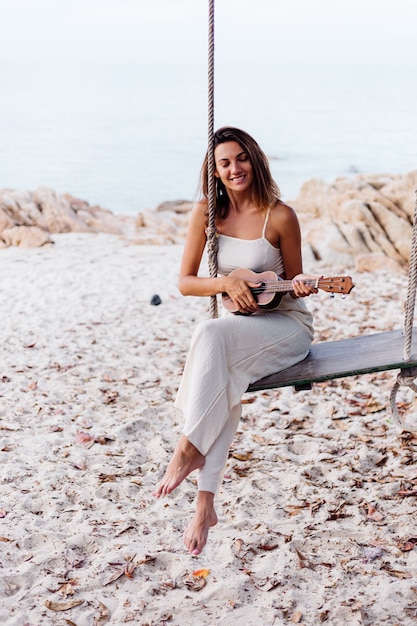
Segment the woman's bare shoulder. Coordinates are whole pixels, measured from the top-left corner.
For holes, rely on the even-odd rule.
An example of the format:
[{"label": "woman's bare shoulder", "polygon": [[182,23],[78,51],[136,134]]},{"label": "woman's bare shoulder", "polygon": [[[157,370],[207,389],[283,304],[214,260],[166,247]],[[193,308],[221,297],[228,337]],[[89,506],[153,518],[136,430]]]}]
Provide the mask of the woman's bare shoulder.
[{"label": "woman's bare shoulder", "polygon": [[194,221],[207,221],[208,217],[208,204],[207,200],[202,200],[196,202],[193,206],[191,212],[191,219]]},{"label": "woman's bare shoulder", "polygon": [[294,209],[289,205],[285,203],[280,200],[278,200],[272,208],[271,211],[271,218],[272,222],[277,224],[282,223],[294,221],[298,221],[296,213]]}]

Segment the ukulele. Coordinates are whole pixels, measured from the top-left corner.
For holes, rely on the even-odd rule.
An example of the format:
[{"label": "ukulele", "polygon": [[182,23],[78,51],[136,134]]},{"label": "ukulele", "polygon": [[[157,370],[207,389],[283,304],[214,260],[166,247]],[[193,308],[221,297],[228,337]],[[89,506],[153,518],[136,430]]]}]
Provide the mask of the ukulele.
[{"label": "ukulele", "polygon": [[[292,290],[292,281],[281,279],[274,271],[268,271],[257,273],[247,269],[239,268],[232,271],[230,275],[235,276],[254,283],[260,283],[255,287],[249,287],[257,301],[260,309],[272,309],[276,308],[284,294]],[[354,286],[350,276],[336,276],[324,278],[310,279],[303,281],[307,285],[311,285],[318,289],[332,293],[349,294]],[[222,293],[222,303],[227,310],[233,313],[242,314],[236,306],[234,302],[227,293]]]}]

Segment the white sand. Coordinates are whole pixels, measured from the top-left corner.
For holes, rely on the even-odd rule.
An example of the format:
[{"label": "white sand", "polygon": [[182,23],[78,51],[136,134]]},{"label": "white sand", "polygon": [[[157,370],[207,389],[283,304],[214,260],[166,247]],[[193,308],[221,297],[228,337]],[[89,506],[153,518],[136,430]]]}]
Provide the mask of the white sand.
[{"label": "white sand", "polygon": [[[0,622],[13,626],[120,624],[250,626],[290,624],[415,625],[417,614],[417,542],[415,509],[417,440],[391,424],[388,397],[396,374],[381,373],[316,385],[311,392],[296,393],[290,388],[245,396],[244,413],[216,504],[220,519],[201,557],[190,557],[182,545],[182,532],[194,509],[195,481],[192,475],[167,499],[155,500],[150,493],[162,475],[183,423],[172,405],[194,324],[207,316],[208,300],[180,297],[176,285],[181,246],[133,246],[111,235],[56,235],[52,249],[1,249],[0,302],[2,358],[0,368],[0,446],[1,478],[0,505]],[[407,274],[388,271],[354,275],[355,290],[344,300],[321,293],[308,300],[316,318],[317,338],[332,339],[402,327]],[[210,570],[202,590],[192,572],[202,568]],[[352,269],[308,267],[310,272],[352,273]],[[161,306],[149,305],[153,293],[162,297]],[[81,603],[63,612],[54,609],[77,602]]]}]

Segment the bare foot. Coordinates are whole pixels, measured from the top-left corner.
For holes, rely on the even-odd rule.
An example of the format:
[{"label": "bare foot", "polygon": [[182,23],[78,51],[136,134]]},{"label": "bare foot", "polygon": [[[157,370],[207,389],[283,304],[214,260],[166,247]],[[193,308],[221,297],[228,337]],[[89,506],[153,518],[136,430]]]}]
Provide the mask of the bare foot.
[{"label": "bare foot", "polygon": [[205,458],[189,440],[182,434],[177,445],[172,458],[166,470],[162,480],[152,495],[158,498],[166,495],[170,493],[193,471],[200,468],[204,465]]},{"label": "bare foot", "polygon": [[198,496],[197,509],[195,514],[189,525],[185,531],[183,537],[183,541],[190,554],[195,555],[199,555],[203,549],[207,542],[209,529],[217,524],[218,520],[213,504],[214,498],[214,494],[210,492],[199,491]]}]

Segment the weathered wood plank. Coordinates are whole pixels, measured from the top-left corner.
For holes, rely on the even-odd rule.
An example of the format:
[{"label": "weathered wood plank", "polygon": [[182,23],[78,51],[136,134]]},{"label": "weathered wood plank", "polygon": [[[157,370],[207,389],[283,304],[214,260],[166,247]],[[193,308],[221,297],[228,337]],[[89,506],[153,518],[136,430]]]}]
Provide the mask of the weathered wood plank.
[{"label": "weathered wood plank", "polygon": [[249,386],[248,391],[254,391],[287,386],[294,386],[298,388],[308,388],[313,383],[343,377],[394,369],[403,369],[417,366],[417,327],[413,333],[411,359],[405,363],[403,358],[404,346],[404,334],[402,330],[391,331],[356,337],[343,340],[313,344],[309,354],[304,360],[285,370],[265,377],[255,382]]}]

